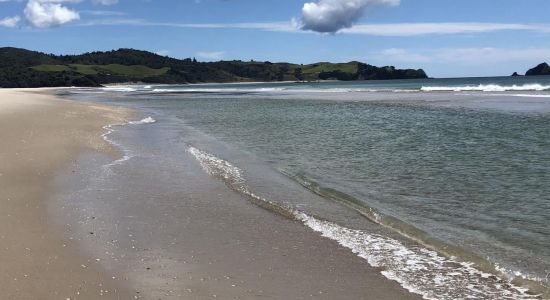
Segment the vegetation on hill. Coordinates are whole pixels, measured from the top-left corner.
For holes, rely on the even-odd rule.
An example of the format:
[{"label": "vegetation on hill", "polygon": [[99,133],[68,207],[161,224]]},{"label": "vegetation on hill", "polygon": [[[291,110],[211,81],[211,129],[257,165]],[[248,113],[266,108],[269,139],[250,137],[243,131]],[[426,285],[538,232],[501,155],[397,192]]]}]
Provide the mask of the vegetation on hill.
[{"label": "vegetation on hill", "polygon": [[306,81],[329,80],[362,80],[428,78],[423,70],[402,70],[391,67],[380,68],[359,62],[337,63],[324,62],[306,65],[248,61],[240,61],[198,62],[194,59],[177,59],[159,55],[150,52],[130,49],[122,49],[104,52],[92,52],[79,55],[63,55],[59,56],[21,49],[5,47],[0,49],[0,87],[40,87],[63,86],[99,86],[103,84],[127,82],[162,83],[240,82],[255,81]]}]

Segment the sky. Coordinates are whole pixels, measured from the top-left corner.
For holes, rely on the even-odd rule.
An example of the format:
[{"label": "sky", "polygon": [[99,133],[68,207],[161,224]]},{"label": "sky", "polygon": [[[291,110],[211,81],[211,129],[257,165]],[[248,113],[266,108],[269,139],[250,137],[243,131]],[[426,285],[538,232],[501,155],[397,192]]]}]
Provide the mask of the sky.
[{"label": "sky", "polygon": [[528,69],[544,61],[550,62],[550,1],[546,0],[0,0],[0,47],[9,46],[57,54],[78,54],[83,52],[129,48],[146,50],[178,58],[196,57],[199,61],[231,60],[235,59],[278,62],[309,63],[322,61],[341,62],[356,60],[379,66],[391,65],[401,68],[423,68],[431,77],[506,76],[516,71],[522,74]]}]

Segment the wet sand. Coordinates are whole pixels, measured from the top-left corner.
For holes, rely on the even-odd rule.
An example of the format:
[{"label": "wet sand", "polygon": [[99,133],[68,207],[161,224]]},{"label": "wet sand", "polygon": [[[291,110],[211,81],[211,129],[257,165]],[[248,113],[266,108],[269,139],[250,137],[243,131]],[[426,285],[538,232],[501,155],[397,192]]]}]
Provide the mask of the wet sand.
[{"label": "wet sand", "polygon": [[69,102],[33,91],[0,89],[0,271],[0,299],[131,299],[131,294],[124,286],[116,282],[87,256],[82,254],[77,245],[63,235],[62,231],[53,224],[46,211],[46,199],[55,192],[54,175],[76,158],[79,152],[85,149],[90,149],[116,155],[111,147],[101,137],[103,125],[119,122],[126,118],[128,112],[107,107]]},{"label": "wet sand", "polygon": [[263,299],[421,299],[380,275],[380,270],[369,266],[366,261],[331,240],[323,238],[300,223],[262,209],[203,172],[199,164],[186,153],[178,163],[166,162],[165,169],[159,170],[159,161],[163,159],[163,144],[153,139],[148,145],[142,145],[145,155],[131,159],[131,163],[114,167],[113,172],[124,175],[109,178],[101,194],[89,188],[83,197],[72,196],[57,188],[59,179],[70,188],[87,181],[94,164],[107,156],[116,157],[115,151],[101,139],[104,124],[118,123],[127,117],[129,112],[106,107],[60,100],[52,97],[22,91],[0,90],[0,136],[2,140],[0,151],[0,257],[2,268],[0,275],[0,299]]}]

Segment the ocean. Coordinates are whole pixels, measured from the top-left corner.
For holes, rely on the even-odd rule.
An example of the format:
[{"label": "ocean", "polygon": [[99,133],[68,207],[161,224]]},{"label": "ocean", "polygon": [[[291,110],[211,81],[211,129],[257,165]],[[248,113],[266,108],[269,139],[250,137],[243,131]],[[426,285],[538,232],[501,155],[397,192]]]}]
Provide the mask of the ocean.
[{"label": "ocean", "polygon": [[[193,161],[213,180],[223,182],[228,189],[274,213],[295,219],[325,237],[336,241],[382,271],[383,275],[427,299],[537,299],[533,293],[548,293],[550,267],[550,76],[374,81],[294,83],[264,83],[112,86],[100,89],[74,88],[60,91],[68,98],[126,106],[135,109],[143,116],[131,123],[110,126],[105,138],[125,152],[123,159],[105,163],[87,181],[87,188],[75,191],[82,200],[93,196],[84,190],[104,191],[105,195],[114,195],[109,186],[130,181],[130,170],[160,174],[169,189],[180,189],[178,161]],[[158,160],[156,164],[141,165],[144,158]]]}]

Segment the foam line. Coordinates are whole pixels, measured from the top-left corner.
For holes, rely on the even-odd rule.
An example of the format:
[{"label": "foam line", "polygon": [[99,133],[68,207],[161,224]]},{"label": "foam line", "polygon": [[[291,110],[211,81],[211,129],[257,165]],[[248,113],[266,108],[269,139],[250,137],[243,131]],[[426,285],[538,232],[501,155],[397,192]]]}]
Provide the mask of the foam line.
[{"label": "foam line", "polygon": [[265,199],[255,194],[247,184],[243,171],[231,163],[205,151],[190,146],[187,151],[196,158],[206,173],[223,181],[229,187],[251,198],[256,202],[265,202],[268,208],[276,209],[278,213],[292,216],[314,231],[319,233],[323,236],[337,242],[368,262],[371,266],[381,268],[383,276],[399,283],[410,292],[422,295],[424,299],[494,299],[504,300],[537,299],[537,297],[529,294],[527,289],[515,285],[505,279],[478,269],[472,263],[459,261],[452,257],[446,257],[432,250],[418,246],[410,247],[395,239],[377,234],[373,234],[359,230],[350,229],[328,221],[322,221],[308,214]]}]

